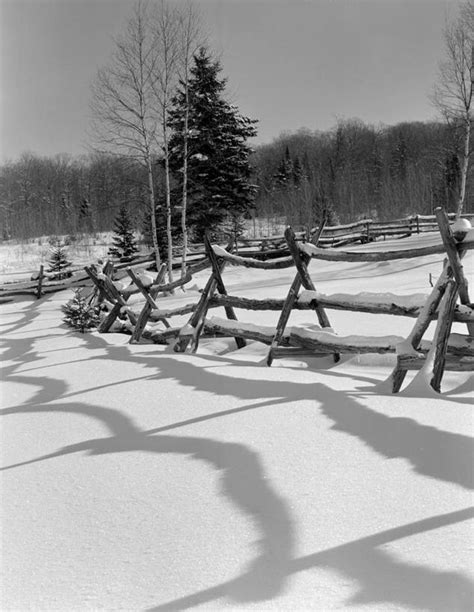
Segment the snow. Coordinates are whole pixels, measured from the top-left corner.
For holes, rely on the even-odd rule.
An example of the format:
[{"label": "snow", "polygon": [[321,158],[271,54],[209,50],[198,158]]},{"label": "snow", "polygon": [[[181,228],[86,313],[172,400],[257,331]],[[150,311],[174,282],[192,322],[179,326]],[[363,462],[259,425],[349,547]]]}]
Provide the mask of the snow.
[{"label": "snow", "polygon": [[139,278],[141,282],[144,287],[149,287],[153,284],[154,280],[154,278],[149,274],[144,273],[146,272],[142,272],[139,274]]},{"label": "snow", "polygon": [[206,161],[208,160],[208,156],[201,153],[196,153],[189,158],[191,159],[195,159],[199,161]]},{"label": "snow", "polygon": [[[381,390],[394,365],[396,354],[345,355],[336,365],[331,358],[277,358],[270,369],[263,364],[268,347],[254,341],[238,351],[232,338],[201,339],[198,354],[177,354],[169,347],[150,344],[130,345],[125,334],[74,333],[62,325],[60,307],[72,294],[64,291],[38,300],[22,299],[0,305],[3,367],[0,417],[2,450],[1,511],[2,541],[0,610],[256,610],[360,610],[378,612],[401,610],[471,610],[473,601],[472,528],[473,448],[472,377],[468,373],[446,372],[440,396],[423,386],[409,387],[416,374],[410,371],[401,393],[394,396]],[[441,273],[443,255],[376,263],[311,262],[310,272],[318,291],[328,294],[365,292],[409,296],[431,290],[428,279]],[[231,266],[222,274],[229,294],[249,297],[284,298],[294,277],[294,269],[250,270]],[[415,318],[326,310],[337,335],[408,336]],[[209,269],[195,276],[196,290],[156,299],[161,309],[178,307],[196,300],[208,277]],[[240,321],[259,327],[275,327],[280,313],[235,310]],[[309,311],[294,311],[289,325],[315,329],[316,315]],[[188,316],[172,318],[173,326],[187,324]],[[472,251],[465,257],[465,271],[472,270]],[[465,334],[466,325],[454,323],[455,334]],[[144,303],[141,295],[132,295],[130,305]],[[386,248],[393,251],[401,241],[387,242]]]}]

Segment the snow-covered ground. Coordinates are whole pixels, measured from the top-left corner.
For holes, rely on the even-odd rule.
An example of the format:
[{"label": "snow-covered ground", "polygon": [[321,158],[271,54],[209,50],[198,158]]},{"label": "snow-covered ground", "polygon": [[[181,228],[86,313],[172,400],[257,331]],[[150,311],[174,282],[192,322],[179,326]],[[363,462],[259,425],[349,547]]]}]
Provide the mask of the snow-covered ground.
[{"label": "snow-covered ground", "polygon": [[[442,395],[413,393],[386,394],[377,385],[391,373],[394,355],[360,355],[335,364],[329,359],[277,359],[270,369],[263,364],[267,348],[255,342],[238,351],[232,339],[202,340],[198,354],[177,354],[165,346],[128,344],[127,335],[72,332],[63,325],[60,307],[72,294],[65,292],[35,301],[27,298],[0,306],[3,352],[1,428],[2,465],[1,516],[1,610],[178,610],[194,608],[220,610],[471,610],[474,604],[472,503],[473,467],[472,377],[466,373],[445,373]],[[442,268],[442,255],[419,259],[371,264],[311,263],[311,274],[318,290],[325,293],[391,292],[406,296],[430,292],[430,273],[435,280]],[[285,297],[295,270],[261,271],[228,266],[223,274],[229,293],[249,297]],[[401,317],[326,311],[337,334],[408,335],[415,320]],[[165,308],[194,301],[207,278],[207,271],[194,278],[195,288],[158,301]],[[267,325],[276,324],[278,313],[237,311],[239,319]],[[306,310],[291,315],[290,324],[314,323],[315,315]],[[464,266],[472,273],[472,255]],[[455,331],[465,332],[465,326],[456,324]],[[398,249],[400,241],[384,247]],[[209,314],[224,316],[218,309]]]}]

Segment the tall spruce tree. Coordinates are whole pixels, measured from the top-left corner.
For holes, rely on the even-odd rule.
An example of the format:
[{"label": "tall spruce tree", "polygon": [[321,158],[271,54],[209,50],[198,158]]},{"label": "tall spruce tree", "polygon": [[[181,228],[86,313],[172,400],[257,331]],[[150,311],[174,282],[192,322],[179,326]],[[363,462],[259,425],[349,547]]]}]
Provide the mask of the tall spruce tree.
[{"label": "tall spruce tree", "polygon": [[222,69],[219,62],[214,60],[204,47],[194,56],[186,91],[183,83],[173,101],[169,124],[172,130],[170,142],[170,163],[177,185],[176,193],[181,197],[183,180],[185,117],[187,121],[187,176],[188,224],[197,240],[201,240],[206,230],[216,231],[229,216],[243,215],[251,209],[256,189],[250,182],[251,170],[249,162],[250,148],[246,140],[256,135],[255,121],[240,115],[237,108],[226,101],[224,95],[227,79],[218,76]]},{"label": "tall spruce tree", "polygon": [[138,249],[133,231],[133,228],[129,213],[126,207],[122,205],[114,222],[114,226],[113,247],[109,248],[109,253],[114,256],[124,259],[128,259],[138,252]]}]

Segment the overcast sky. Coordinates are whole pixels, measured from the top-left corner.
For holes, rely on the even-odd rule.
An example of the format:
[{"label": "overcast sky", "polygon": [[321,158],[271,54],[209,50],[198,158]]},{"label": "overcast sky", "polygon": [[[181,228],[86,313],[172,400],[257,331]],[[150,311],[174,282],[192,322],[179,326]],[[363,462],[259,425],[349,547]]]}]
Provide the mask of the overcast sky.
[{"label": "overcast sky", "polygon": [[[432,119],[437,115],[429,101],[430,91],[436,78],[437,65],[443,54],[443,30],[445,20],[456,13],[456,0],[194,0],[202,12],[213,48],[219,54],[232,98],[242,113],[259,120],[257,143],[268,142],[283,132],[305,127],[311,130],[323,130],[334,126],[338,119],[356,117],[373,124]],[[0,152],[2,159],[15,159],[25,150],[48,156],[58,153],[82,154],[86,151],[90,84],[98,68],[106,62],[113,48],[113,36],[118,34],[130,13],[134,0],[0,0],[1,116]]]}]

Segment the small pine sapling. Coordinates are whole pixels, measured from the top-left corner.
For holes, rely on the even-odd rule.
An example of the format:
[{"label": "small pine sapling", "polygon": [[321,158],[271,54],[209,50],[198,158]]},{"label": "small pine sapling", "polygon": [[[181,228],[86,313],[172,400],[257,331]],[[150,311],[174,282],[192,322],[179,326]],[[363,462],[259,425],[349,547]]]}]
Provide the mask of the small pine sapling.
[{"label": "small pine sapling", "polygon": [[62,319],[68,326],[78,330],[82,333],[97,327],[100,321],[100,310],[98,306],[92,303],[91,299],[86,299],[82,294],[80,288],[74,291],[74,296],[71,300],[61,307],[62,311],[66,316]]},{"label": "small pine sapling", "polygon": [[135,237],[133,231],[133,225],[128,211],[126,207],[122,205],[114,222],[114,228],[113,245],[109,250],[109,254],[120,259],[125,261],[130,259],[139,250],[137,246]]},{"label": "small pine sapling", "polygon": [[50,255],[48,272],[55,273],[56,279],[62,279],[71,276],[71,272],[66,270],[73,264],[67,259],[67,252],[65,246],[58,242],[50,248]]}]

